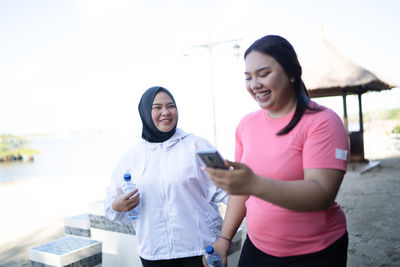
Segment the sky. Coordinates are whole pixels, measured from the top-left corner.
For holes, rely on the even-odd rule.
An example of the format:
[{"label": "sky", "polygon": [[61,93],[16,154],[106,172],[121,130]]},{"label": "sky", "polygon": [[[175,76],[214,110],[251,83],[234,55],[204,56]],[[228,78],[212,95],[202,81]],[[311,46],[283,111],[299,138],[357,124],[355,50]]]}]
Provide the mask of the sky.
[{"label": "sky", "polygon": [[[231,142],[235,127],[243,115],[258,108],[245,90],[243,52],[253,41],[267,34],[278,34],[289,40],[295,48],[301,47],[314,38],[322,28],[327,40],[352,61],[400,85],[399,51],[400,1],[392,0],[337,0],[333,1],[295,0],[270,1],[266,0],[206,0],[198,1],[176,0],[67,0],[63,1],[45,0],[0,0],[0,133],[22,134],[57,133],[88,131],[125,132],[139,135],[141,130],[137,107],[141,94],[149,87],[159,85],[168,88],[175,96],[179,112],[179,127],[210,139],[215,143]],[[396,88],[388,91],[363,95],[363,106],[365,111],[400,107],[400,89]],[[341,100],[321,99],[337,111],[341,113]],[[356,112],[358,103],[349,99],[349,113]],[[215,123],[220,141],[213,133]],[[215,44],[209,47],[201,46],[208,43]]]}]

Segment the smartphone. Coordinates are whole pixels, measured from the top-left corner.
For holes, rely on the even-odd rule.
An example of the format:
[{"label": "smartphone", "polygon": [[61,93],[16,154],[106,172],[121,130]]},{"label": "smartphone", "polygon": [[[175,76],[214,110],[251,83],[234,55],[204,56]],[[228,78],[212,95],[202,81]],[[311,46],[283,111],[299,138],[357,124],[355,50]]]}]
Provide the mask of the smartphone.
[{"label": "smartphone", "polygon": [[207,151],[197,151],[197,154],[198,156],[203,162],[207,167],[222,169],[227,169],[229,168],[225,166],[224,161],[220,154],[215,150],[209,150]]}]

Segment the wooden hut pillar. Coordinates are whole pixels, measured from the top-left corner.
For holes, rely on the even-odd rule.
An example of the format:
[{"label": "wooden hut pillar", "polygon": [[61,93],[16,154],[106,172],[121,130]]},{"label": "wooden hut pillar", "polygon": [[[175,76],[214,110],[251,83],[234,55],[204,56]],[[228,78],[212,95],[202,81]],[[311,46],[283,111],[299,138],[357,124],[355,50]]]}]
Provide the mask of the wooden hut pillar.
[{"label": "wooden hut pillar", "polygon": [[362,104],[362,98],[361,100],[362,93],[360,93],[362,92],[358,93],[359,109],[359,121],[360,127],[359,131],[362,133],[364,132],[363,125],[363,121]]},{"label": "wooden hut pillar", "polygon": [[364,151],[363,132],[364,132],[363,125],[362,103],[361,97],[363,93],[359,92],[358,94],[359,108],[359,131],[353,132],[351,132],[349,136],[350,138],[350,161],[357,162],[367,162],[369,161],[365,159],[364,155]]},{"label": "wooden hut pillar", "polygon": [[363,132],[364,132],[363,125],[362,103],[361,99],[362,93],[360,92],[358,93],[359,109],[359,130],[354,132],[349,132],[350,146],[350,161],[353,162],[367,162],[369,161],[365,159],[364,155],[364,151]]},{"label": "wooden hut pillar", "polygon": [[347,95],[345,91],[344,90],[342,95],[343,101],[343,122],[346,130],[348,133],[348,121],[347,108],[347,104],[346,97]]}]

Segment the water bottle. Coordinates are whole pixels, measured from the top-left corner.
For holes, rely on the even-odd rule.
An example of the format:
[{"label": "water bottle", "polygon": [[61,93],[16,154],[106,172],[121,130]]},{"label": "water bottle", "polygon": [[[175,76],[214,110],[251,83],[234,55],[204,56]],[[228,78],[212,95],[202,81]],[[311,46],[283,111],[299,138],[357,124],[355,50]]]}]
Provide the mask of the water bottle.
[{"label": "water bottle", "polygon": [[211,267],[221,267],[223,266],[221,257],[214,249],[211,245],[210,245],[205,248],[206,253],[205,256],[205,260],[208,266]]},{"label": "water bottle", "polygon": [[[125,173],[124,176],[124,181],[125,181],[122,186],[122,188],[123,194],[127,194],[130,193],[137,188],[137,186],[135,182],[131,180],[131,174],[129,173]],[[139,201],[139,205],[132,210],[128,211],[128,215],[130,219],[134,222],[134,225],[136,225],[136,222],[139,217],[140,213],[140,203]],[[135,195],[131,197],[131,198],[135,196],[137,193]]]}]

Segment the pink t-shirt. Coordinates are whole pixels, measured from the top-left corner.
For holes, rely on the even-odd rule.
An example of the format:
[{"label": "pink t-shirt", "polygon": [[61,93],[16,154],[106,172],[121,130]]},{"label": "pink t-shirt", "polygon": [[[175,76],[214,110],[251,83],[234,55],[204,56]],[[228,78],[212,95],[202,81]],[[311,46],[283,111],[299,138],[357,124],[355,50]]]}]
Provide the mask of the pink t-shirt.
[{"label": "pink t-shirt", "polygon": [[[278,131],[288,124],[294,112],[280,118],[270,118],[266,110],[259,110],[244,117],[238,126],[236,132],[236,146],[235,159],[246,164],[258,175],[274,179],[287,181],[304,179],[304,169],[313,168],[326,168],[346,171],[349,147],[347,133],[340,118],[331,109],[325,108],[321,112],[304,114],[298,125],[287,134],[280,136],[275,135]],[[346,218],[338,203],[334,203],[327,210],[314,212],[296,212],[275,205],[250,195],[246,203],[247,212],[246,217],[249,238],[256,247],[267,254],[279,257],[292,256],[306,254],[322,250],[334,242],[346,232]]]}]

